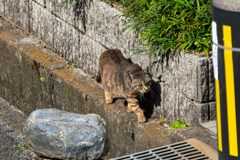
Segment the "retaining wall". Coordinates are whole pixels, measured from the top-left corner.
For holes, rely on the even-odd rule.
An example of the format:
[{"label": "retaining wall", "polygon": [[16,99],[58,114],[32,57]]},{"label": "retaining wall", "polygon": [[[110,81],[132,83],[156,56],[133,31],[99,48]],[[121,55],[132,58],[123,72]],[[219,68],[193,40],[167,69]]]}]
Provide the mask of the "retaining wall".
[{"label": "retaining wall", "polygon": [[[145,150],[156,147],[162,146],[170,143],[170,138],[168,135],[169,127],[158,124],[159,117],[154,117],[148,118],[148,123],[139,123],[135,114],[126,112],[126,107],[123,99],[118,99],[112,104],[106,105],[102,86],[95,81],[92,77],[86,74],[80,68],[66,68],[67,61],[50,50],[46,48],[40,43],[38,39],[24,33],[15,27],[7,23],[0,16],[0,95],[27,115],[37,109],[48,108],[55,108],[70,112],[85,114],[90,113],[96,113],[105,119],[107,125],[107,129],[110,141],[110,150],[105,159],[109,159],[115,157]],[[8,119],[19,119],[19,117],[14,116]],[[45,53],[47,56],[43,57]],[[39,79],[44,78],[44,80]]]},{"label": "retaining wall", "polygon": [[[105,50],[109,48],[117,48],[121,50],[128,59],[133,52],[128,49],[138,48],[142,47],[136,39],[136,35],[134,30],[129,33],[128,31],[121,32],[124,19],[120,18],[112,18],[115,16],[122,13],[103,2],[98,0],[82,0],[81,2],[67,8],[63,6],[60,13],[59,5],[61,0],[35,0],[8,0],[0,2],[0,13],[27,30],[34,35],[56,49],[58,54],[68,61],[74,63],[86,73],[95,76],[98,70],[98,62],[100,54]],[[146,54],[138,54],[133,56],[131,60],[144,68],[150,66],[155,82],[155,88],[153,89],[156,95],[151,105],[153,108],[153,114],[157,115],[161,115],[167,118],[169,123],[177,119],[182,120],[190,124],[194,124],[215,119],[215,109],[214,84],[212,60],[205,57],[199,57],[181,52],[174,54],[172,53],[163,59],[154,60]]]}]

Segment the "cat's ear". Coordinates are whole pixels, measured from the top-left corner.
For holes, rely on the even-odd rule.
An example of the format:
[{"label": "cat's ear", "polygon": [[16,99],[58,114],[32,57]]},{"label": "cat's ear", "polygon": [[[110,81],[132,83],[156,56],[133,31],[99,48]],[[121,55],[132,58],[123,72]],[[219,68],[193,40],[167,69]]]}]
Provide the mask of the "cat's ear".
[{"label": "cat's ear", "polygon": [[145,69],[141,71],[145,74],[149,74],[149,67],[148,67]]}]

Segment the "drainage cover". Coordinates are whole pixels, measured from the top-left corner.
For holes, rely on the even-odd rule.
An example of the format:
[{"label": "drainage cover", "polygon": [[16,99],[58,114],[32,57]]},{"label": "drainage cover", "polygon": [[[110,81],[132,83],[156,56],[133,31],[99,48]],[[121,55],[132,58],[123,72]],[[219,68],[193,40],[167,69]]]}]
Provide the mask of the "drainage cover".
[{"label": "drainage cover", "polygon": [[168,145],[157,148],[152,149],[145,151],[140,152],[129,155],[124,156],[112,159],[113,160],[192,160],[218,160],[218,155],[217,151],[216,151],[209,146],[202,142],[196,139],[190,139],[185,141]]}]

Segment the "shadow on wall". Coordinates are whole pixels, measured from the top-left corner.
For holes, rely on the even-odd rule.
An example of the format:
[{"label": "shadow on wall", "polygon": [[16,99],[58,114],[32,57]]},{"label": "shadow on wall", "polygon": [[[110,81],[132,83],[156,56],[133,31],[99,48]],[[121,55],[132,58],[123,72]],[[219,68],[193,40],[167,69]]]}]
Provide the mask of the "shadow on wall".
[{"label": "shadow on wall", "polygon": [[[142,109],[145,110],[145,117],[148,119],[157,115],[157,117],[158,117],[162,109],[159,109],[164,106],[161,106],[161,104],[162,99],[161,98],[161,86],[160,84],[161,80],[161,76],[157,77],[159,78],[153,78],[151,88],[152,91],[144,94],[144,96],[145,98],[140,99],[140,97],[138,98],[139,100],[139,104]],[[160,65],[164,65],[164,60],[166,64],[165,64],[167,68],[169,67],[168,60],[172,58],[173,61],[173,57],[171,57],[171,53],[172,52],[167,52],[165,55],[159,56],[159,59],[157,59],[152,63],[159,63]],[[160,71],[158,72],[162,72],[164,71]],[[163,69],[163,67],[160,68]],[[164,114],[163,112],[162,114]],[[151,71],[150,72],[151,74]]]},{"label": "shadow on wall", "polygon": [[145,111],[144,114],[147,119],[151,118],[154,114],[156,111],[158,106],[160,106],[161,98],[161,87],[159,81],[154,81],[153,79],[151,86],[151,91],[144,94],[144,97],[140,98],[141,97],[138,97],[139,101],[139,106]]}]

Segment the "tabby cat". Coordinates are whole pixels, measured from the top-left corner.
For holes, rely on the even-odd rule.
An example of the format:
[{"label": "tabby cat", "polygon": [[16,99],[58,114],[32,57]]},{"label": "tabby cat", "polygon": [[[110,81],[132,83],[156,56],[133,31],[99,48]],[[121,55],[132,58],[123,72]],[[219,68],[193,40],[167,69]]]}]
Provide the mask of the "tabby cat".
[{"label": "tabby cat", "polygon": [[138,122],[145,122],[146,120],[142,110],[140,109],[138,100],[137,98],[138,94],[142,94],[146,92],[150,91],[151,79],[150,75],[148,72],[148,67],[144,70],[138,65],[130,62],[123,56],[120,50],[116,49],[109,49],[101,54],[99,61],[99,69],[98,74],[96,79],[99,84],[101,81],[104,88],[106,103],[108,104],[113,103],[112,96],[119,97],[123,97],[128,101],[127,112],[135,112],[138,117]]}]

